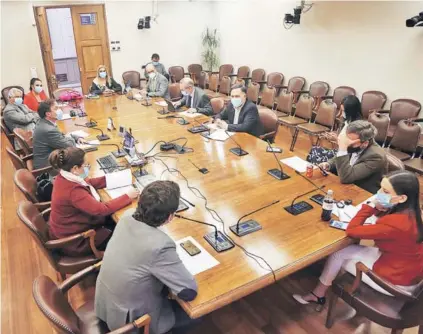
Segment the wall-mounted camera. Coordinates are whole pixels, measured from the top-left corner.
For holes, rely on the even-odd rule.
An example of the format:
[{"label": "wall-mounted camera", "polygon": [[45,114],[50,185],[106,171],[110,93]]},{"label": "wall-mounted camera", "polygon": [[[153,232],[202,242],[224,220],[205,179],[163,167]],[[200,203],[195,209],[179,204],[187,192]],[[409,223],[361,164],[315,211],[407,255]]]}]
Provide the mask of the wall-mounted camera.
[{"label": "wall-mounted camera", "polygon": [[419,15],[418,15],[406,20],[406,27],[423,27],[423,12],[420,12]]},{"label": "wall-mounted camera", "polygon": [[313,3],[309,4],[306,4],[304,0],[302,0],[299,6],[295,7],[293,10],[293,14],[289,13],[285,14],[283,22],[284,28],[289,29],[293,27],[293,25],[299,25],[301,21],[301,15],[308,12],[313,6]]},{"label": "wall-mounted camera", "polygon": [[138,22],[138,28],[139,30],[146,29],[150,29],[151,27],[151,16],[145,16],[144,18],[140,18]]}]

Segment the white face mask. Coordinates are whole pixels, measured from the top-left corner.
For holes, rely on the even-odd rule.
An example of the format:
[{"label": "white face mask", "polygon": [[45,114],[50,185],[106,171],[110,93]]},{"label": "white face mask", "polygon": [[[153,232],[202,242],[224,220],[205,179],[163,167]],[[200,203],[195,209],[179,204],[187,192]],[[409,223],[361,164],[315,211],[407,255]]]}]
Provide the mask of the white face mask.
[{"label": "white face mask", "polygon": [[154,79],[156,75],[156,73],[154,72],[152,72],[148,74],[149,78]]}]

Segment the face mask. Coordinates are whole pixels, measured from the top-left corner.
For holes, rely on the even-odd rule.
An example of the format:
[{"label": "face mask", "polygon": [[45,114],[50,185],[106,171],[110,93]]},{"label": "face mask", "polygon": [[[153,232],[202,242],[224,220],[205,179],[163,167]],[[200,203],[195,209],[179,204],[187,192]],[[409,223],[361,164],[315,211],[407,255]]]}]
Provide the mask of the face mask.
[{"label": "face mask", "polygon": [[106,78],[107,74],[107,72],[100,72],[99,75],[101,78]]},{"label": "face mask", "polygon": [[237,108],[241,106],[242,104],[242,99],[240,98],[231,98],[231,102],[234,107]]},{"label": "face mask", "polygon": [[154,79],[156,75],[156,73],[154,72],[152,72],[148,74],[149,78]]},{"label": "face mask", "polygon": [[56,119],[58,120],[62,120],[63,118],[63,111],[61,109],[57,109],[59,110],[56,110]]},{"label": "face mask", "polygon": [[23,98],[21,97],[17,97],[19,98],[15,98],[15,102],[13,102],[17,105],[21,105],[23,102]]},{"label": "face mask", "polygon": [[90,168],[88,166],[85,166],[83,167],[84,171],[82,174],[78,175],[83,179],[87,178],[89,173]]},{"label": "face mask", "polygon": [[151,63],[155,66],[156,66],[160,63],[155,61],[154,61]]},{"label": "face mask", "polygon": [[347,151],[349,154],[356,153],[360,152],[362,149],[360,146],[356,147],[351,147],[351,146],[347,148]]},{"label": "face mask", "polygon": [[346,115],[345,111],[342,112],[342,116],[345,120],[347,118]]},{"label": "face mask", "polygon": [[34,89],[34,91],[38,94],[40,94],[43,90],[44,89],[40,86],[36,86]]},{"label": "face mask", "polygon": [[391,195],[383,193],[377,193],[376,196],[376,201],[384,208],[389,209],[395,206],[396,205],[391,203],[392,197]]},{"label": "face mask", "polygon": [[182,95],[185,96],[189,95],[189,93],[183,90],[182,92],[181,90]]}]

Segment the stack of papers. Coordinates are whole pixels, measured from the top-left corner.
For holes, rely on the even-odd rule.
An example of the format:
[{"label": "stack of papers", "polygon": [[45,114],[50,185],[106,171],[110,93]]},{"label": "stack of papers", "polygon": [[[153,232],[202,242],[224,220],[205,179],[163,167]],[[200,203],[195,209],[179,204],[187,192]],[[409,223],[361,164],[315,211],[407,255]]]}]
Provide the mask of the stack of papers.
[{"label": "stack of papers", "polygon": [[132,182],[132,178],[131,169],[127,169],[111,173],[105,174],[106,180],[106,191],[111,198],[114,199],[120,196],[126,194],[132,187],[133,189]]},{"label": "stack of papers", "polygon": [[77,131],[73,131],[69,133],[71,135],[75,137],[85,138],[89,136],[90,135],[86,132],[82,130],[75,130]]},{"label": "stack of papers", "polygon": [[167,107],[167,103],[164,101],[159,101],[154,103],[156,104],[163,107]]},{"label": "stack of papers", "polygon": [[67,114],[63,113],[62,118],[63,119],[57,121],[61,121],[66,120],[73,118],[69,115],[71,114]]},{"label": "stack of papers", "polygon": [[[181,260],[187,269],[192,275],[196,275],[214,267],[220,263],[205,250],[196,240],[190,236],[183,239],[176,241],[176,250]],[[199,254],[192,256],[187,253],[180,245],[182,243],[188,241],[188,240],[192,242],[196,247],[200,249],[201,252]]]},{"label": "stack of papers", "polygon": [[183,112],[179,112],[178,114],[179,116],[183,116],[191,118],[200,117],[198,116],[203,116],[203,114],[199,113],[189,113],[185,111]]},{"label": "stack of papers", "polygon": [[221,141],[225,141],[231,136],[235,133],[231,132],[226,133],[223,129],[219,129],[214,131],[207,136],[207,138],[214,140]]},{"label": "stack of papers", "polygon": [[[307,166],[309,163],[307,161],[300,158],[296,156],[293,157],[282,159],[280,161],[293,169],[301,173],[302,173],[306,172]],[[318,167],[313,167],[316,168]]]}]

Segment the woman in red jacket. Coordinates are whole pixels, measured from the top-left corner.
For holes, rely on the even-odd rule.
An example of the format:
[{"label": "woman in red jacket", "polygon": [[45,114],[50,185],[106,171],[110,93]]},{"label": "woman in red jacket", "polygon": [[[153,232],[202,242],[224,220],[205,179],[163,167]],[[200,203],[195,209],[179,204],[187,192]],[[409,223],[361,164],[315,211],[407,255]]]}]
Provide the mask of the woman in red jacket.
[{"label": "woman in red jacket", "polygon": [[[364,204],[362,208],[350,222],[346,231],[348,236],[358,239],[368,239],[376,241],[374,247],[358,245],[351,245],[331,255],[328,259],[318,284],[310,294],[304,296],[296,295],[292,296],[301,304],[307,304],[311,302],[321,305],[325,304],[325,294],[339,272],[342,268],[354,275],[356,274],[355,264],[360,261],[381,277],[387,281],[407,291],[411,292],[423,277],[423,226],[419,202],[419,183],[415,174],[405,171],[398,171],[390,174],[381,181],[381,188],[377,194],[374,203]],[[362,280],[377,291],[389,295],[389,293],[374,282],[367,275],[363,275]],[[377,217],[376,224],[364,225],[367,219],[373,216]]]},{"label": "woman in red jacket", "polygon": [[[139,194],[137,190],[132,189],[126,194],[107,202],[101,202],[96,189],[106,188],[106,180],[104,176],[96,178],[87,179],[90,166],[85,160],[85,152],[81,149],[74,147],[56,150],[50,154],[49,161],[52,166],[60,171],[54,182],[51,205],[51,210],[49,222],[49,231],[51,238],[56,239],[65,237],[92,229],[97,230],[96,239],[96,246],[103,248],[111,235],[112,229],[105,226],[106,217],[123,208],[131,204],[133,199],[136,199]],[[63,253],[70,256],[76,256],[92,254],[88,239],[84,239],[63,249]]]},{"label": "woman in red jacket", "polygon": [[47,97],[43,89],[43,86],[41,80],[37,78],[32,78],[30,81],[30,92],[25,95],[24,100],[24,104],[31,110],[35,112],[37,112],[38,111],[39,103],[44,101],[48,98]]}]

